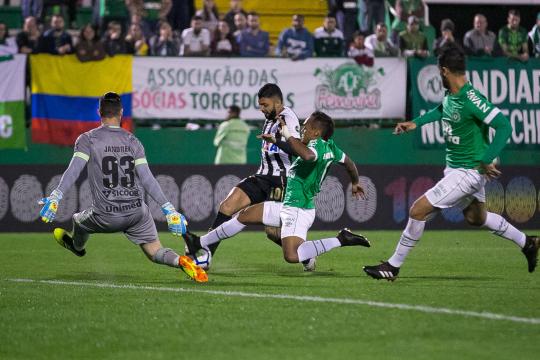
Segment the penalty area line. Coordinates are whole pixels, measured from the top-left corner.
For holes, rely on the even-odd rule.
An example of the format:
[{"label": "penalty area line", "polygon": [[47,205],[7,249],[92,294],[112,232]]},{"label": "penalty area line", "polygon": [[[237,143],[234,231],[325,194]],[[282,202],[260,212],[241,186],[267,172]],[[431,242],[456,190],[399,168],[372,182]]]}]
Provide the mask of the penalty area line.
[{"label": "penalty area line", "polygon": [[382,302],[358,299],[346,298],[333,298],[284,294],[272,294],[230,291],[166,287],[160,287],[125,284],[52,280],[18,279],[5,279],[10,282],[68,286],[90,287],[97,288],[138,290],[183,293],[198,293],[230,297],[291,300],[307,302],[328,303],[366,306],[419,312],[431,314],[441,314],[505,321],[532,324],[540,324],[540,318],[529,318],[486,312],[480,312],[429,306]]}]

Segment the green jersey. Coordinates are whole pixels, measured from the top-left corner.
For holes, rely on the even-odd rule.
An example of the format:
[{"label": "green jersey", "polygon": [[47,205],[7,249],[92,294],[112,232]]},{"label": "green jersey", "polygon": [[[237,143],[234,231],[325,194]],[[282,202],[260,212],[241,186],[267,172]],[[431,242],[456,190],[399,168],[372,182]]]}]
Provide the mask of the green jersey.
[{"label": "green jersey", "polygon": [[315,160],[311,161],[306,161],[299,157],[296,158],[291,166],[287,179],[287,185],[283,204],[288,206],[306,209],[314,209],[315,205],[313,199],[320,190],[321,185],[331,164],[335,162],[343,163],[345,160],[345,155],[343,151],[336,146],[332,139],[325,141],[319,138],[309,142],[308,147],[316,156]]},{"label": "green jersey", "polygon": [[[455,95],[447,92],[441,105],[413,121],[419,126],[434,121],[441,121],[447,149],[446,154],[446,162],[449,167],[470,169],[476,167],[482,162],[487,164],[491,163],[503,148],[511,134],[511,127],[507,118],[477,90],[468,82]],[[490,126],[496,129],[495,137],[490,146],[488,135]]]},{"label": "green jersey", "polygon": [[501,46],[505,45],[507,47],[507,51],[513,56],[517,56],[523,52],[523,44],[527,44],[528,38],[527,30],[521,27],[515,30],[510,29],[506,26],[501,28],[498,35],[498,41]]}]

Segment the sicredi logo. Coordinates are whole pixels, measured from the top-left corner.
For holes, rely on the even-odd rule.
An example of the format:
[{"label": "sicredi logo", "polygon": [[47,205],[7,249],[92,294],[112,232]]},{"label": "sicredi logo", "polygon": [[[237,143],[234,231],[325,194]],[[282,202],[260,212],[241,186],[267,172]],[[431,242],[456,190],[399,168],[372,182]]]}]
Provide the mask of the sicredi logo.
[{"label": "sicredi logo", "polygon": [[418,74],[417,79],[417,85],[421,96],[426,102],[439,103],[443,101],[444,95],[444,89],[441,77],[440,76],[438,67],[435,65],[429,65],[422,68]]}]

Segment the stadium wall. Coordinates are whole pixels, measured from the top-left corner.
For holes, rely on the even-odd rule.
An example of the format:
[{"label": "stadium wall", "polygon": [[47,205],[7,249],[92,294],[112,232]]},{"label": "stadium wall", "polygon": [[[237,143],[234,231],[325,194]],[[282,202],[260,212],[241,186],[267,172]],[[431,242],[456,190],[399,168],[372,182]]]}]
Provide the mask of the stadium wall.
[{"label": "stadium wall", "polygon": [[[323,184],[322,190],[317,199],[317,215],[313,229],[330,230],[347,226],[354,229],[401,229],[407,220],[409,206],[442,176],[443,166],[425,165],[384,166],[359,164],[361,180],[367,194],[366,200],[356,200],[351,197],[350,185],[345,170],[335,165]],[[73,188],[65,194],[60,204],[56,223],[50,226],[38,220],[40,207],[36,201],[56,188],[65,167],[58,165],[4,165],[0,174],[0,232],[49,231],[55,226],[69,227],[72,213],[91,206],[91,198],[88,180],[84,174]],[[168,199],[186,215],[192,228],[199,231],[209,229],[219,203],[239,180],[255,171],[256,166],[178,166],[159,165],[151,167]],[[508,166],[503,168],[503,175],[500,179],[488,182],[486,189],[488,210],[503,214],[518,227],[526,229],[540,228],[540,172],[538,167],[526,167]],[[430,223],[429,229],[452,229],[467,228],[461,213],[454,208],[444,211]],[[146,199],[160,230],[166,231],[166,222],[159,207],[151,198]]]},{"label": "stadium wall", "polygon": [[[361,165],[412,165],[416,164],[435,165],[443,165],[445,157],[444,147],[431,147],[427,148],[417,141],[414,135],[394,136],[391,129],[370,129],[358,127],[354,128],[337,128],[334,137],[336,141],[350,157]],[[157,130],[141,127],[136,129],[135,133],[145,147],[148,160],[151,165],[208,165],[213,164],[216,152],[216,148],[212,145],[216,130],[204,130],[190,131],[180,128],[166,128]],[[33,143],[28,139],[28,151],[13,149],[1,149],[0,154],[0,175],[3,171],[3,165],[59,164],[67,166],[73,154],[73,148]],[[508,165],[531,166],[540,166],[540,158],[538,146],[516,148],[508,147],[504,149],[501,155],[501,163],[504,167]],[[260,160],[260,140],[255,137],[259,130],[254,128],[249,138],[247,149],[248,157],[248,164],[258,164]],[[197,153],[194,157],[193,149],[197,149]]]}]

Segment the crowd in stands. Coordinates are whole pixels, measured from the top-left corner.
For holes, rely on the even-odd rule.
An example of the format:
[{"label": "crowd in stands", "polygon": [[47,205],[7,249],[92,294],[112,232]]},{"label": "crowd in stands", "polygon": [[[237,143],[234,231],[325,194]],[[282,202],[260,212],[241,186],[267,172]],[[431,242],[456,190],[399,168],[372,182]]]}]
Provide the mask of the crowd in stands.
[{"label": "crowd in stands", "polygon": [[[437,55],[440,48],[448,42],[456,42],[463,46],[467,54],[474,56],[504,56],[527,62],[530,56],[540,57],[540,12],[529,33],[520,23],[520,13],[516,10],[509,10],[506,25],[499,29],[497,34],[489,30],[489,23],[484,15],[478,14],[474,17],[472,27],[462,39],[454,38],[455,24],[451,19],[444,19],[440,25],[440,35],[431,45],[423,32],[424,22],[424,2],[420,0],[396,0],[395,7],[396,16],[391,24],[385,22],[385,9],[384,0],[346,1],[329,0],[329,13],[313,34],[304,27],[304,17],[300,14],[293,15],[291,26],[282,31],[275,47],[270,42],[269,33],[260,28],[260,14],[243,10],[241,0],[231,0],[229,9],[224,13],[219,11],[213,0],[203,0],[203,7],[195,12],[188,23],[186,17],[190,10],[190,1],[174,0],[107,0],[95,1],[93,22],[82,27],[76,37],[66,30],[66,22],[63,14],[54,14],[48,18],[44,17],[45,9],[35,5],[41,1],[23,1],[24,27],[15,37],[10,36],[6,23],[0,23],[0,55],[20,53],[45,53],[61,55],[74,53],[80,61],[92,61],[119,54],[131,54],[139,56],[172,56],[257,57],[274,56],[300,60],[312,57],[350,57],[360,64],[371,66],[375,57],[413,56],[418,57]],[[357,3],[364,3],[365,21],[359,22],[351,17],[354,2],[354,17],[358,15]],[[68,5],[67,17],[70,28],[73,23],[73,1],[66,1]]]}]

